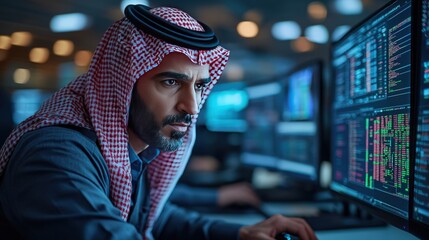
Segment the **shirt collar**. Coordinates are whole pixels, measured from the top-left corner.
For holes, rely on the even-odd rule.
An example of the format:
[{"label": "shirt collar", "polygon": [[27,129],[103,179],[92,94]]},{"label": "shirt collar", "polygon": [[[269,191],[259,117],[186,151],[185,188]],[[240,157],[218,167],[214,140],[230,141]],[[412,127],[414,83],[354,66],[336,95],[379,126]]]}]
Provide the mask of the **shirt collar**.
[{"label": "shirt collar", "polygon": [[142,152],[138,155],[136,153],[133,149],[129,143],[128,146],[128,147],[130,162],[132,164],[137,161],[143,161],[147,164],[148,164],[153,160],[160,154],[160,150],[154,147],[150,146],[149,146]]},{"label": "shirt collar", "polygon": [[150,146],[149,146],[139,155],[143,161],[144,161],[148,164],[153,160],[160,154],[160,150],[157,148]]}]

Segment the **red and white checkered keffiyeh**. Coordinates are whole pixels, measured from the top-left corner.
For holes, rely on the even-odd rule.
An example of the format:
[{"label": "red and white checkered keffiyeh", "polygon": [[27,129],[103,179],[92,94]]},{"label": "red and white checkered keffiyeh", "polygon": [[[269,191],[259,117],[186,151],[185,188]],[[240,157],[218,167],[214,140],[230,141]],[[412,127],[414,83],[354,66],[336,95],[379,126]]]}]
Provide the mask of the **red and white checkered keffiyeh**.
[{"label": "red and white checkered keffiyeh", "polygon": [[[14,149],[21,136],[27,132],[46,126],[65,124],[69,124],[90,129],[96,132],[101,150],[109,169],[110,179],[111,201],[120,210],[124,221],[128,218],[131,200],[131,171],[128,153],[128,137],[127,130],[128,112],[132,90],[135,82],[145,73],[159,65],[166,55],[173,52],[184,53],[193,63],[202,65],[209,64],[210,68],[211,81],[204,93],[201,103],[200,108],[220,76],[226,65],[229,55],[229,51],[219,46],[211,50],[192,50],[167,43],[143,32],[130,23],[128,19],[123,18],[112,25],[105,33],[95,52],[87,73],[81,76],[53,95],[49,100],[45,102],[37,113],[17,126],[0,151],[0,176],[2,175]],[[175,152],[161,153],[148,167],[149,180],[151,188],[150,192],[151,204],[146,230],[145,237],[152,238],[151,231],[153,225],[178,179],[182,173],[190,154],[195,138],[195,117],[193,123],[184,139],[183,145]],[[149,10],[154,14],[166,20],[186,28],[198,31],[203,31],[201,25],[194,19],[186,13],[174,8],[161,7]]]}]

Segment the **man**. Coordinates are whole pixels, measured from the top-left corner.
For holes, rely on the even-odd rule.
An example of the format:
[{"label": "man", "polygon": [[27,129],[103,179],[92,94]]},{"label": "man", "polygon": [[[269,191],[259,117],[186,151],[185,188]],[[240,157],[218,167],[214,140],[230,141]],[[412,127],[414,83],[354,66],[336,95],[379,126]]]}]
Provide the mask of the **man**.
[{"label": "man", "polygon": [[119,20],[108,29],[95,52],[88,72],[52,96],[37,113],[15,128],[0,152],[0,171],[2,175],[0,186],[0,221],[2,237],[32,239],[245,239],[272,239],[280,231],[288,231],[298,234],[304,239],[315,239],[313,231],[303,220],[276,216],[253,226],[241,226],[205,219],[195,213],[190,213],[166,203],[189,157],[195,138],[195,123],[198,112],[225,66],[229,52],[218,45],[217,39],[206,26],[178,9],[170,8],[148,9],[142,6],[129,6],[126,11],[126,18]]}]

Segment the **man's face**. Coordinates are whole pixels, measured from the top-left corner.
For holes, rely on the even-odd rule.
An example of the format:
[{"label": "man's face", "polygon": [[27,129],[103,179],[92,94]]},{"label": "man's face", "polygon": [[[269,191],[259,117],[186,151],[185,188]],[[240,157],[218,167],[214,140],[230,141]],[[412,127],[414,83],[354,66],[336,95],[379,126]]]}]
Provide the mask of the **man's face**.
[{"label": "man's face", "polygon": [[137,136],[142,141],[147,144],[158,148],[162,151],[175,151],[180,147],[187,130],[191,122],[191,115],[197,114],[203,91],[206,85],[210,81],[209,68],[208,64],[201,66],[192,63],[185,55],[178,53],[173,53],[166,56],[163,60],[157,67],[146,73],[137,81],[133,90],[130,108],[129,123],[129,127]]}]

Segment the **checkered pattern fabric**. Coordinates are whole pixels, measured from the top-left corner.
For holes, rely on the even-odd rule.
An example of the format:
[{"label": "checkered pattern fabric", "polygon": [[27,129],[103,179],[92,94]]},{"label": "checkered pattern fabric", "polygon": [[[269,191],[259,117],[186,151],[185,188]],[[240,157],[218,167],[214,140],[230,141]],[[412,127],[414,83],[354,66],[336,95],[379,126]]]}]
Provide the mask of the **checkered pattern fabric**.
[{"label": "checkered pattern fabric", "polygon": [[[54,125],[67,124],[90,129],[96,132],[100,148],[109,169],[111,194],[110,199],[120,211],[125,222],[129,215],[131,199],[131,168],[127,149],[128,137],[127,130],[128,112],[132,90],[135,82],[145,73],[159,65],[166,55],[173,52],[184,53],[193,63],[202,65],[209,64],[209,69],[212,80],[203,94],[200,108],[220,76],[226,65],[230,52],[220,46],[211,50],[192,50],[170,44],[145,33],[123,18],[112,25],[105,33],[95,52],[87,73],[79,77],[53,95],[50,99],[46,101],[38,111],[15,128],[0,151],[0,176],[2,175],[14,149],[21,136],[27,132],[40,128]],[[182,173],[190,154],[195,138],[195,125],[196,117],[193,117],[193,123],[184,138],[184,143],[176,152],[162,153],[148,166],[149,179],[151,188],[150,192],[151,204],[146,230],[145,238],[150,239],[152,226],[178,179]],[[178,25],[192,30],[203,31],[201,25],[194,19],[186,13],[174,8],[162,7],[151,9],[152,13]]]}]

